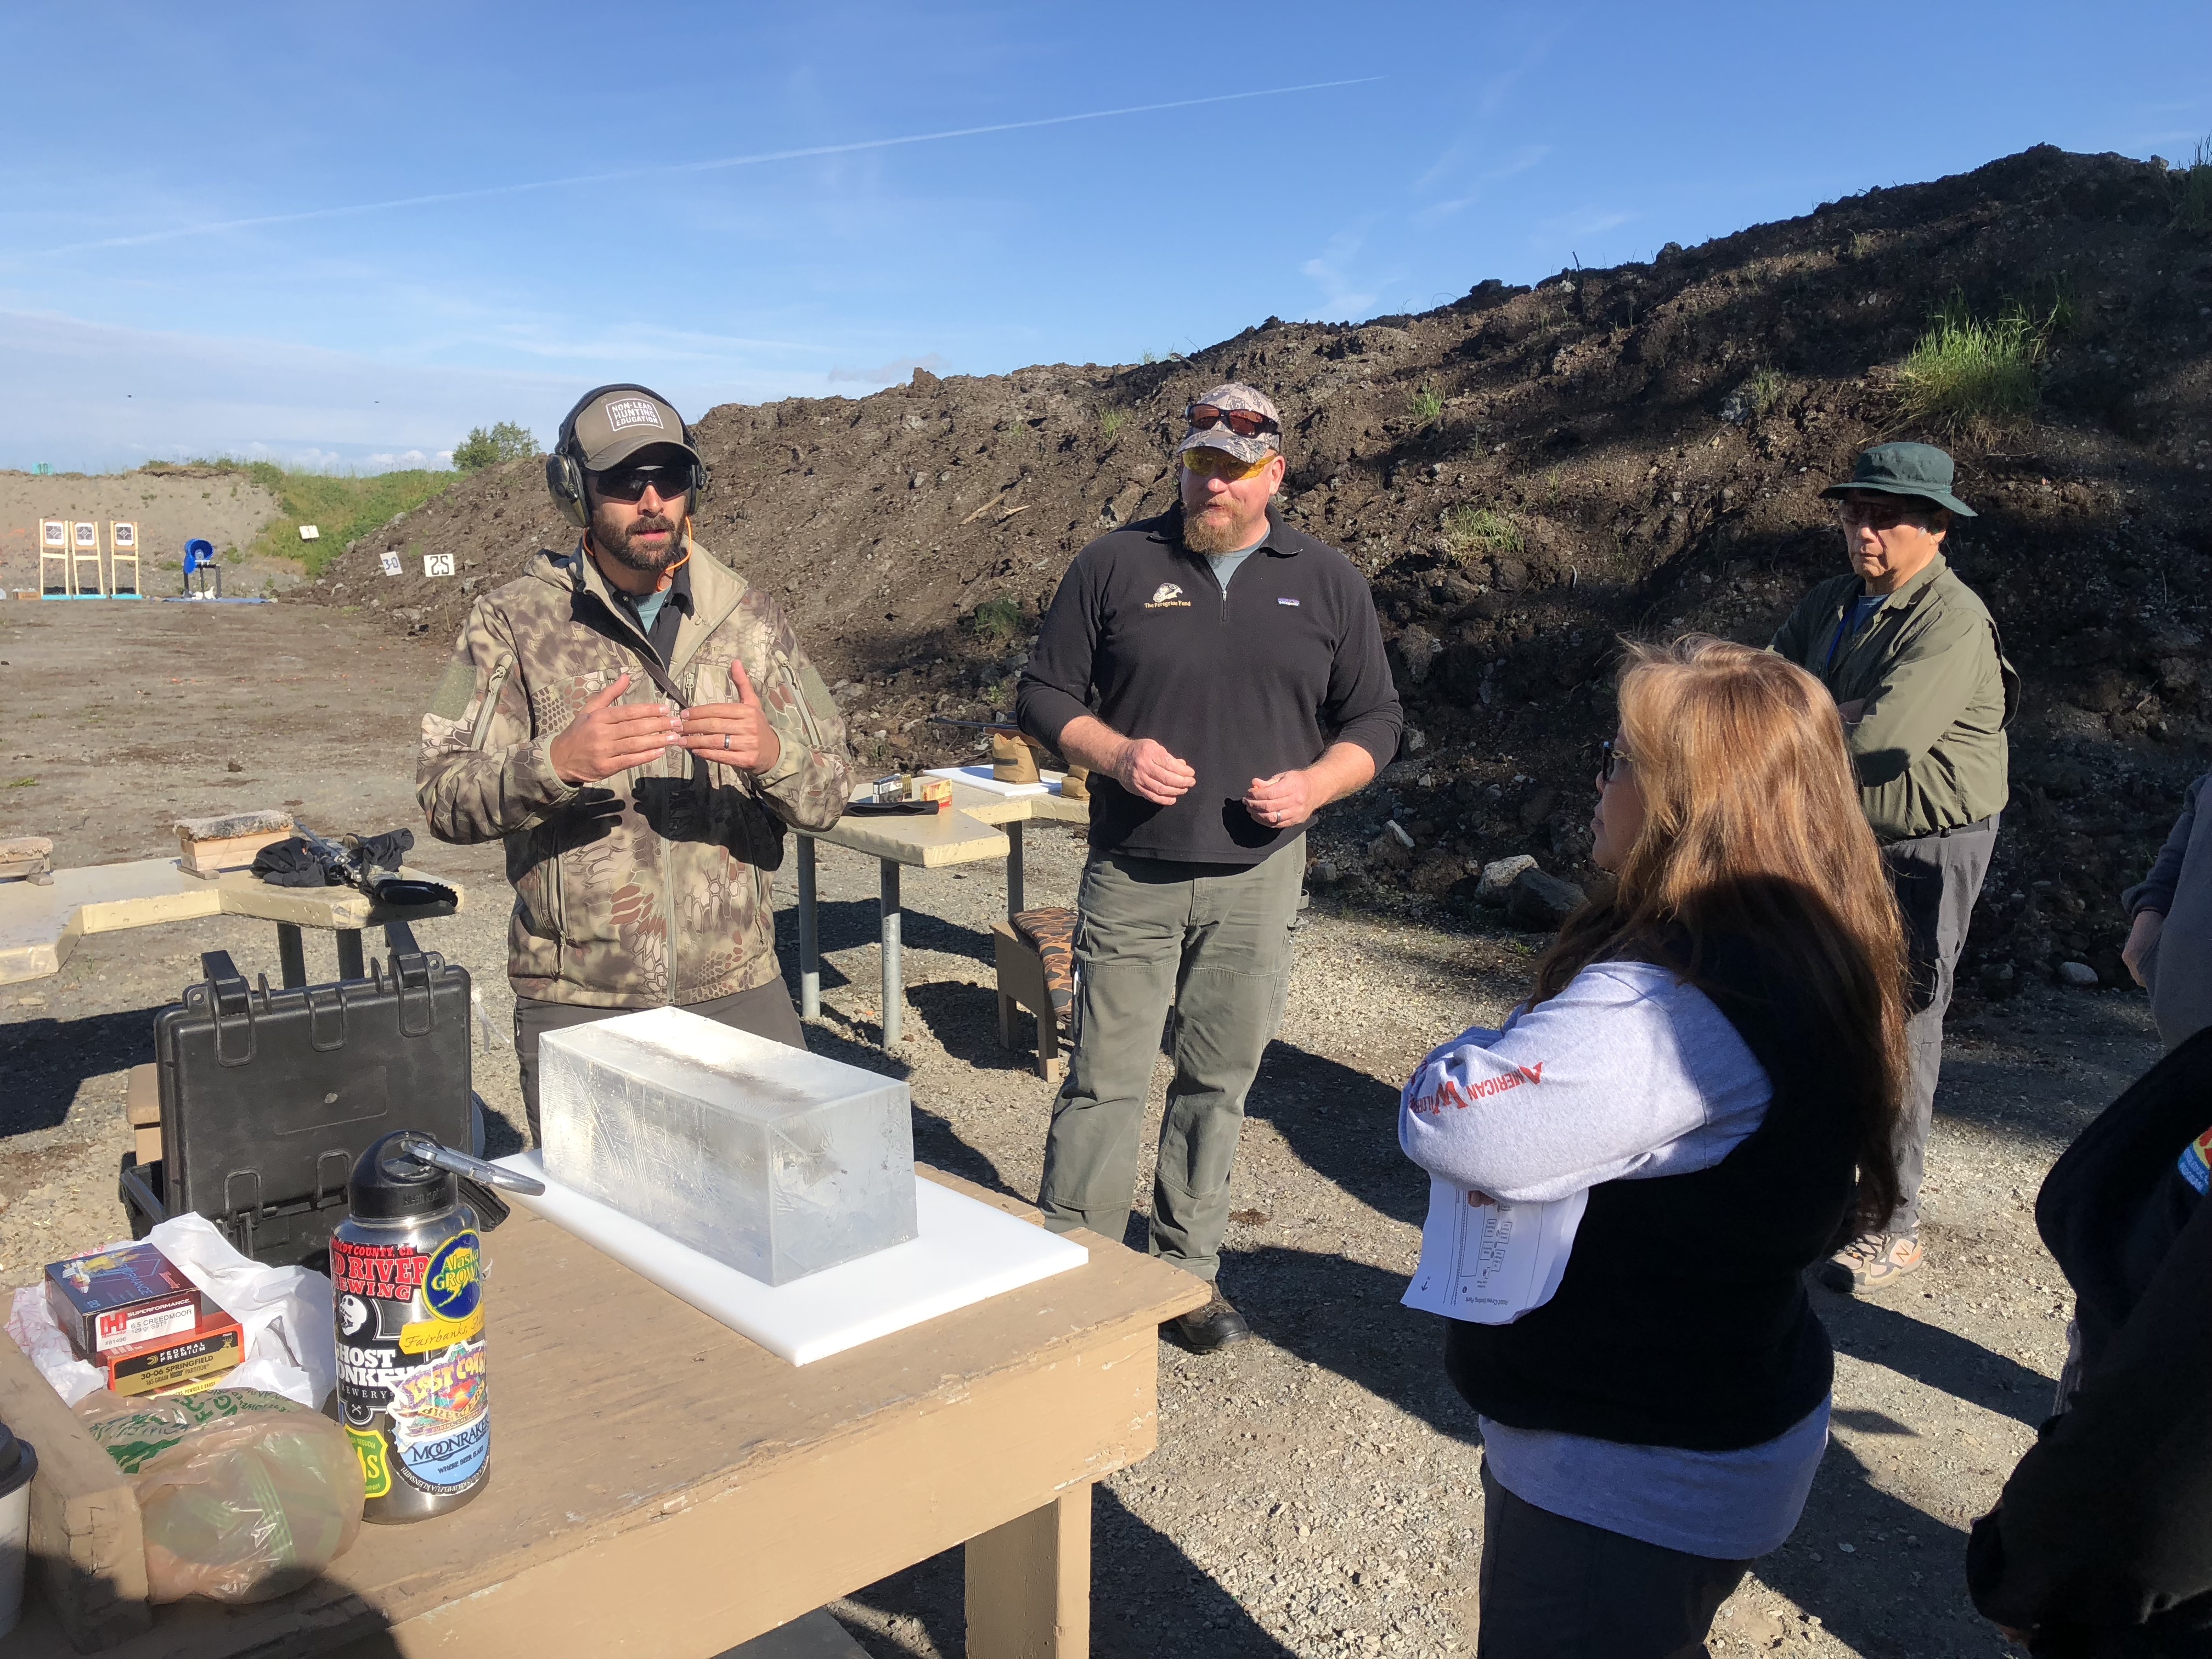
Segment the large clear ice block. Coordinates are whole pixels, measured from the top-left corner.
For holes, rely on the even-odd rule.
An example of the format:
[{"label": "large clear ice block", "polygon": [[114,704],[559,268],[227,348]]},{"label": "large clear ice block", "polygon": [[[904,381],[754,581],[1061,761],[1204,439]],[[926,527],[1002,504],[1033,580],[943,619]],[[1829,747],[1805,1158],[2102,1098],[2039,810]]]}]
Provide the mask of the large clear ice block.
[{"label": "large clear ice block", "polygon": [[550,1177],[765,1283],[776,1285],[917,1237],[909,1096],[906,1084],[730,1028],[678,1008],[634,1012],[543,1036],[538,1059],[544,1165]]}]

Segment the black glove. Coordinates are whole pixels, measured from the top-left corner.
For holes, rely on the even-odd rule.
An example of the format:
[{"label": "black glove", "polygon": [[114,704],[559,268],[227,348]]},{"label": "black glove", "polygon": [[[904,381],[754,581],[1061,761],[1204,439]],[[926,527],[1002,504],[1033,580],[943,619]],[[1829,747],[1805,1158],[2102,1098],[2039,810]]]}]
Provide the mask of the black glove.
[{"label": "black glove", "polygon": [[355,844],[359,861],[364,870],[375,868],[396,871],[402,866],[404,855],[416,843],[411,830],[401,828],[377,836],[358,838]]},{"label": "black glove", "polygon": [[301,838],[294,837],[266,846],[256,855],[252,866],[252,872],[270,885],[295,888],[321,888],[338,880]]}]

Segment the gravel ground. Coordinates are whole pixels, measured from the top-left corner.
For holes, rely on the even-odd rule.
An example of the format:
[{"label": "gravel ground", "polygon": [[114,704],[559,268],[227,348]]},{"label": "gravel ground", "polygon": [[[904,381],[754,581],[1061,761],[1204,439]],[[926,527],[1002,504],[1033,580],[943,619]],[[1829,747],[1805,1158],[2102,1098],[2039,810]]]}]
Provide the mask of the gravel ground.
[{"label": "gravel ground", "polygon": [[[1103,1659],[1139,1659],[1199,1647],[1218,1656],[1471,1652],[1480,1455],[1471,1414],[1442,1378],[1438,1322],[1396,1305],[1415,1255],[1426,1183],[1395,1149],[1395,1091],[1413,1060],[1444,1035],[1500,1016],[1525,983],[1533,942],[1320,899],[1301,932],[1287,1018],[1252,1092],[1223,1280],[1260,1339],[1210,1358],[1163,1345],[1159,1451],[1102,1485],[1096,1504],[1094,1650]],[[2033,1232],[2031,1201],[2051,1158],[2158,1051],[2140,995],[2033,988],[2008,1003],[1956,1012],[1928,1182],[1929,1269],[1880,1301],[1819,1297],[1838,1349],[1835,1436],[1802,1526],[1724,1607],[1711,1644],[1716,1654],[2000,1655],[2005,1645],[1973,1613],[1962,1588],[1964,1534],[2034,1435],[2063,1353],[2066,1291]],[[377,638],[355,619],[276,606],[173,625],[174,608],[52,607],[7,620],[0,654],[46,684],[49,726],[15,730],[12,769],[52,781],[5,798],[0,833],[57,832],[67,862],[155,855],[167,815],[297,798],[335,827],[373,830],[411,821],[412,712],[442,653]],[[150,1016],[197,975],[198,951],[228,948],[246,973],[277,972],[272,928],[229,919],[88,938],[58,976],[0,989],[0,1289],[33,1281],[43,1262],[118,1236],[124,1069],[150,1056]],[[1005,902],[997,866],[906,874],[908,1042],[896,1062],[879,1051],[873,863],[830,848],[822,855],[824,1010],[809,1040],[819,1051],[909,1079],[920,1158],[1025,1199],[1035,1194],[1051,1096],[1021,1054],[998,1048],[986,925]],[[963,1650],[957,1552],[862,1590],[833,1610],[873,1656],[951,1656]],[[506,1030],[505,894],[495,850],[427,847],[417,861],[468,885],[471,908],[422,930],[423,942],[472,970],[495,1027]],[[196,674],[230,701],[207,740],[85,748],[149,684]],[[234,688],[309,649],[321,673],[353,675],[338,708],[263,706]],[[1068,830],[1030,832],[1030,902],[1072,900],[1082,849]],[[520,1115],[510,1052],[478,1053],[477,1083],[511,1141]],[[1677,1253],[1728,1248],[1720,1226],[1711,1237],[1652,1241],[1655,1274]],[[139,677],[75,673],[90,635]],[[232,789],[222,754],[243,754],[252,789]],[[331,946],[310,940],[310,974],[331,971]]]}]

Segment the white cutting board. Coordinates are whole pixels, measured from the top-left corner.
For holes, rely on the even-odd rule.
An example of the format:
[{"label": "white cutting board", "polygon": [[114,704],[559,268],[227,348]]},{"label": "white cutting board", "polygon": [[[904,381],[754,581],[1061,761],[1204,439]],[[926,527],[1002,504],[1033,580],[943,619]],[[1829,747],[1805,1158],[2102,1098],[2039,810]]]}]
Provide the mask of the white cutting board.
[{"label": "white cutting board", "polygon": [[798,1366],[1012,1290],[1084,1265],[1088,1249],[931,1181],[916,1179],[918,1238],[775,1287],[667,1237],[645,1223],[546,1178],[540,1152],[532,1149],[495,1162],[547,1185],[541,1197],[501,1191],[515,1204],[543,1216],[680,1299]]},{"label": "white cutting board", "polygon": [[1011,798],[1060,793],[1063,773],[1040,774],[1044,781],[1033,783],[1006,782],[994,778],[991,764],[982,763],[978,765],[930,769],[925,775],[951,781]]}]

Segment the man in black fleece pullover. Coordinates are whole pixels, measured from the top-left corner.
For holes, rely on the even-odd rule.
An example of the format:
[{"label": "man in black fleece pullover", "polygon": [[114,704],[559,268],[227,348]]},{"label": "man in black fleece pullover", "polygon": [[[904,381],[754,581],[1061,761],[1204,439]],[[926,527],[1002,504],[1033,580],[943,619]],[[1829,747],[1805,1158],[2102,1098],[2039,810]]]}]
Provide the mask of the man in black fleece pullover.
[{"label": "man in black fleece pullover", "polygon": [[[1231,383],[1188,406],[1177,510],[1100,538],[1080,552],[1060,586],[1019,684],[1018,718],[1024,731],[1093,770],[1090,856],[1080,892],[1075,1045],[1048,1135],[1041,1205],[1054,1228],[1087,1227],[1119,1242],[1132,1204],[1139,1121],[1164,1018],[1175,1003],[1174,1060],[1151,1213],[1150,1249],[1209,1280],[1216,1279],[1245,1094],[1281,1016],[1290,968],[1289,933],[1304,877],[1304,833],[1319,808],[1361,787],[1395,757],[1402,719],[1368,586],[1340,552],[1279,521],[1269,504],[1285,472],[1279,414],[1258,390]],[[1211,1350],[1249,1333],[1218,1289],[1208,1306],[1175,1322],[1186,1342]]]}]

